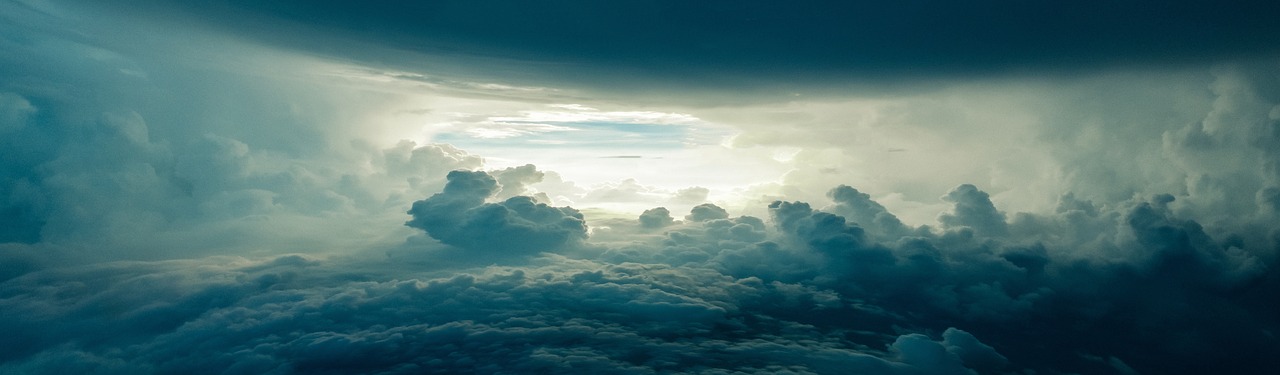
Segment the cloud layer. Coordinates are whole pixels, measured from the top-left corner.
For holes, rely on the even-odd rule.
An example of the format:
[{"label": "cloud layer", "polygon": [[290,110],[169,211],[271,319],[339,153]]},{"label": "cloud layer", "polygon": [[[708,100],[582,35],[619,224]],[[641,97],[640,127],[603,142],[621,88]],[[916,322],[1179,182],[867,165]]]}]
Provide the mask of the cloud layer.
[{"label": "cloud layer", "polygon": [[[1126,373],[1130,371],[1172,373],[1229,370],[1247,373],[1265,368],[1275,360],[1261,354],[1280,347],[1272,334],[1278,327],[1273,317],[1280,309],[1270,296],[1280,291],[1273,265],[1280,231],[1265,205],[1240,221],[1243,230],[1263,229],[1272,235],[1260,237],[1237,232],[1209,234],[1198,221],[1178,215],[1178,200],[1168,193],[1102,206],[1065,194],[1054,213],[1005,216],[979,188],[965,183],[940,197],[953,207],[939,215],[938,227],[904,225],[882,206],[854,188],[840,185],[827,194],[835,203],[824,212],[804,202],[775,201],[768,206],[769,222],[748,216],[732,217],[713,203],[696,206],[678,223],[664,207],[648,210],[631,223],[615,221],[585,248],[557,247],[556,251],[615,264],[663,265],[697,278],[706,276],[798,287],[826,293],[822,307],[798,309],[782,301],[756,306],[758,313],[826,330],[870,331],[889,336],[901,330],[944,332],[948,340],[968,340],[979,352],[958,363],[981,371],[1011,371],[1020,368],[1049,371]],[[486,193],[495,189],[486,174],[454,172],[461,187],[465,176],[477,177]],[[920,336],[899,336],[888,348],[891,353]],[[836,371],[806,358],[805,368],[824,374]],[[1220,342],[1231,342],[1262,351],[1220,347]],[[865,368],[845,362],[838,368]]]},{"label": "cloud layer", "polygon": [[[91,369],[105,373],[168,372],[315,372],[414,373],[581,371],[629,373],[987,373],[991,372],[1186,373],[1223,370],[1253,374],[1274,364],[1278,280],[1268,258],[1277,245],[1274,237],[1256,248],[1235,236],[1217,237],[1170,209],[1177,201],[1166,194],[1106,208],[1065,196],[1057,213],[1004,218],[979,189],[965,184],[943,196],[955,205],[938,227],[889,226],[896,234],[874,229],[892,215],[847,185],[832,189],[833,211],[845,211],[851,218],[812,208],[805,202],[774,202],[768,220],[705,213],[724,211],[712,205],[697,206],[684,222],[657,208],[628,223],[619,221],[590,241],[573,245],[562,234],[582,240],[582,220],[572,209],[538,206],[525,196],[487,204],[498,185],[487,173],[454,171],[442,192],[415,204],[409,225],[423,230],[450,247],[390,253],[391,258],[282,256],[256,260],[225,258],[154,262],[120,262],[34,270],[0,283],[7,351],[2,365],[6,372],[45,373]],[[456,251],[543,254],[505,260],[506,265],[461,268],[429,265],[462,255]],[[567,221],[578,224],[573,230],[552,224]]]},{"label": "cloud layer", "polygon": [[[0,335],[0,373],[704,373],[708,374],[1269,373],[1279,366],[1280,94],[1267,4],[1168,4],[1155,12],[1133,5],[1069,9],[997,2],[1010,16],[992,14],[978,6],[846,5],[817,12],[787,5],[616,3],[619,14],[572,7],[474,9],[488,2],[436,3],[436,10],[396,4],[122,2],[104,5],[31,0],[0,2]],[[579,128],[581,148],[528,145],[488,159],[438,140],[454,137],[501,148],[523,135]],[[897,79],[946,76],[965,82],[912,81],[869,95],[861,85],[839,95],[810,97],[861,75]],[[768,87],[705,98],[677,86],[631,91],[675,80],[692,87]],[[521,155],[612,176],[587,185]],[[1008,69],[1039,73],[1078,69],[1079,76],[1033,79],[966,74]],[[794,87],[737,83],[797,78]],[[1037,17],[1044,12],[1082,16],[1078,21]],[[711,31],[705,20],[731,15]],[[1203,61],[1247,56],[1210,67]],[[938,21],[894,24],[893,18]],[[1130,68],[1117,61],[1158,65]]]}]

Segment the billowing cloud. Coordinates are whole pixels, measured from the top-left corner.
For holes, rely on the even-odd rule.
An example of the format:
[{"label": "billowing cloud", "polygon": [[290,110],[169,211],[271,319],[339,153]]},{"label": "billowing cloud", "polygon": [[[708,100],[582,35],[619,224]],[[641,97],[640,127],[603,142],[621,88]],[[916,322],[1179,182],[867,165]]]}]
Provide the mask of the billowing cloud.
[{"label": "billowing cloud", "polygon": [[[1280,272],[1280,95],[1267,4],[1169,5],[1160,13],[1123,5],[1083,11],[1023,4],[995,16],[977,6],[862,5],[831,7],[598,4],[570,9],[505,8],[474,12],[486,2],[364,5],[276,2],[266,5],[132,2],[104,5],[27,0],[0,2],[0,328],[0,373],[704,373],[708,374],[1269,373],[1280,366]],[[1038,16],[1047,13],[1089,16],[1070,23]],[[884,23],[885,15],[909,16],[918,22]]]},{"label": "billowing cloud", "polygon": [[526,196],[514,196],[498,203],[489,203],[485,201],[503,189],[492,176],[483,171],[459,171],[449,172],[444,190],[424,200],[416,201],[408,212],[414,218],[405,225],[423,230],[443,243],[482,253],[491,252],[529,253],[556,249],[586,239],[586,225],[581,213],[571,207],[552,207]]},{"label": "billowing cloud", "polygon": [[835,205],[826,209],[842,216],[875,235],[887,238],[894,238],[905,235],[908,229],[895,215],[891,213],[882,205],[871,199],[869,195],[846,185],[841,185],[827,192],[827,197],[834,201]]},{"label": "billowing cloud", "polygon": [[491,174],[497,181],[499,187],[499,191],[495,192],[496,196],[501,199],[509,198],[520,195],[527,195],[528,186],[542,181],[544,173],[537,170],[535,166],[531,164],[527,164],[522,166],[508,168],[491,172]]},{"label": "billowing cloud", "polygon": [[727,218],[728,214],[726,210],[720,207],[710,203],[705,203],[694,207],[689,214],[684,219],[692,221],[704,221]]},{"label": "billowing cloud", "polygon": [[[867,236],[857,223],[799,202],[776,202],[770,222],[747,216],[673,222],[667,210],[653,209],[646,216],[665,218],[662,237],[636,232],[631,243],[568,242],[562,234],[583,235],[580,217],[518,196],[498,203],[486,202],[500,187],[486,172],[454,171],[441,192],[415,204],[411,223],[444,242],[472,251],[559,251],[500,266],[459,269],[412,265],[393,258],[279,256],[258,261],[212,258],[191,261],[129,262],[34,270],[0,283],[9,348],[25,341],[24,349],[8,352],[1,366],[15,372],[44,372],[94,367],[110,372],[244,370],[286,373],[316,371],[390,372],[526,371],[836,373],[853,370],[886,373],[978,373],[1027,370],[1081,372],[1179,372],[1226,368],[1245,373],[1273,359],[1259,351],[1241,351],[1214,345],[1224,339],[1259,348],[1275,348],[1272,297],[1280,286],[1257,252],[1229,239],[1220,240],[1169,208],[1176,201],[1165,195],[1139,200],[1112,209],[1064,198],[1064,208],[1053,214],[1023,214],[1008,223],[1005,233],[978,235],[973,226],[911,228],[900,235]],[[952,198],[955,213],[983,200],[981,190],[961,185],[968,199]],[[1088,225],[1110,225],[1091,240],[1057,236]],[[574,230],[546,225],[552,219],[579,219]],[[830,196],[857,199],[854,188],[840,185]],[[85,333],[81,327],[98,325],[113,328]],[[170,295],[161,305],[148,296]],[[1033,224],[1057,229],[1027,230]],[[642,218],[634,226],[653,228]]]},{"label": "billowing cloud", "polygon": [[673,224],[674,220],[670,214],[670,211],[664,207],[658,207],[652,209],[646,210],[639,216],[640,226],[648,228],[660,228]]},{"label": "billowing cloud", "polygon": [[[1234,234],[1210,235],[1194,220],[1177,215],[1173,196],[1159,195],[1103,207],[1065,195],[1054,214],[1020,214],[1007,221],[976,187],[964,184],[943,197],[955,206],[941,216],[958,222],[937,227],[900,227],[894,235],[867,229],[836,214],[815,210],[804,202],[777,202],[770,206],[772,228],[735,225],[731,221],[759,221],[749,217],[682,222],[669,227],[666,238],[652,244],[658,252],[629,245],[607,250],[606,259],[635,259],[688,267],[707,267],[735,277],[813,286],[862,303],[861,308],[837,319],[892,322],[897,325],[923,327],[943,320],[983,338],[966,364],[989,372],[1015,365],[1059,363],[1039,370],[1124,373],[1128,371],[1185,372],[1227,367],[1247,373],[1270,360],[1233,350],[1216,350],[1210,342],[1239,339],[1261,347],[1276,347],[1277,343],[1256,327],[1276,327],[1266,316],[1277,311],[1266,296],[1280,287],[1265,260],[1277,245],[1276,239],[1253,245]],[[869,210],[882,219],[891,214],[850,187],[841,185],[828,194],[838,200],[832,208],[865,218]],[[1155,333],[1151,328],[1178,322],[1186,325],[1165,334]],[[1038,349],[1017,344],[1046,338],[1050,340]],[[957,343],[969,341],[964,334],[949,332],[947,338]],[[1229,323],[1215,317],[1222,312],[1243,320]],[[1267,217],[1258,215],[1259,224],[1274,227]]]},{"label": "billowing cloud", "polygon": [[1007,229],[1004,215],[996,210],[987,193],[979,190],[974,185],[964,184],[952,190],[943,196],[943,200],[955,204],[952,212],[941,214],[937,220],[945,227],[965,227],[970,228],[981,235],[998,236],[1004,234]]}]

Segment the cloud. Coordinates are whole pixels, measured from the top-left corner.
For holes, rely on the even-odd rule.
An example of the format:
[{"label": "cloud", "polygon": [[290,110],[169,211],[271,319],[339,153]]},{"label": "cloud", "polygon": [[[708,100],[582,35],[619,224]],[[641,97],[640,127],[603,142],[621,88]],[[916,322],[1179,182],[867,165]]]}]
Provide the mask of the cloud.
[{"label": "cloud", "polygon": [[[21,290],[25,295],[0,301],[5,307],[6,348],[24,339],[24,350],[7,352],[0,367],[8,372],[41,372],[92,368],[106,373],[143,372],[367,372],[396,373],[585,370],[609,372],[695,372],[736,371],[750,373],[828,373],[854,368],[900,373],[947,371],[970,374],[962,365],[988,354],[983,344],[962,332],[948,331],[941,341],[917,334],[887,336],[879,348],[854,346],[834,336],[813,336],[824,329],[787,320],[758,325],[744,322],[770,318],[757,310],[783,300],[787,308],[833,309],[829,294],[803,286],[733,278],[701,270],[634,264],[606,264],[555,257],[541,258],[528,266],[491,268],[451,276],[403,279],[375,272],[351,274],[352,259],[317,259],[291,255],[255,261],[236,259],[107,264],[31,274],[0,285],[6,296]],[[157,304],[146,296],[169,295],[169,302]],[[109,329],[81,331],[90,325]]]},{"label": "cloud", "polygon": [[428,235],[445,243],[481,253],[533,253],[556,249],[585,239],[587,234],[583,214],[569,207],[552,207],[525,196],[515,196],[498,203],[485,202],[504,188],[487,172],[458,170],[449,173],[444,190],[424,200],[416,201],[408,212],[414,218],[405,225],[426,231]]},{"label": "cloud", "polygon": [[[0,283],[5,329],[15,334],[3,346],[27,345],[0,360],[5,371],[45,372],[94,366],[112,371],[202,372],[211,369],[289,372],[554,371],[655,372],[837,373],[851,369],[890,373],[984,373],[1028,370],[1074,372],[1134,371],[1187,372],[1227,366],[1244,374],[1270,360],[1253,351],[1223,350],[1212,343],[1230,340],[1256,348],[1274,348],[1271,298],[1279,288],[1264,251],[1240,240],[1216,237],[1194,220],[1179,216],[1174,198],[1166,195],[1101,206],[1066,195],[1057,211],[1044,214],[1020,213],[1007,221],[979,189],[961,185],[948,194],[957,226],[898,228],[897,233],[863,229],[858,222],[799,201],[770,204],[770,219],[729,215],[714,205],[698,206],[689,214],[702,219],[676,222],[667,209],[652,209],[639,219],[611,222],[607,242],[588,241],[582,216],[572,209],[541,205],[522,195],[490,203],[501,187],[489,172],[451,171],[441,192],[413,204],[410,225],[457,249],[369,257],[370,252],[323,258],[293,255],[257,259],[226,258],[27,267]],[[832,210],[885,223],[891,212],[850,186],[831,190]],[[489,261],[506,255],[501,267],[446,263],[460,254]],[[981,234],[972,224],[998,217],[1006,230]],[[85,332],[86,326],[107,326],[111,329]]]},{"label": "cloud", "polygon": [[677,191],[671,199],[673,202],[697,204],[705,202],[707,200],[710,190],[703,187],[689,187]]},{"label": "cloud", "polygon": [[626,202],[630,201],[643,202],[647,202],[662,199],[663,192],[653,187],[643,185],[634,179],[627,179],[617,183],[607,184],[594,187],[587,192],[582,199],[597,201],[610,202]]},{"label": "cloud", "polygon": [[410,188],[419,193],[426,193],[441,188],[427,182],[435,180],[444,175],[450,170],[480,168],[483,164],[483,159],[447,144],[430,144],[420,145],[412,141],[402,140],[392,147],[381,151],[376,160],[381,163],[388,177],[405,180],[410,183]]},{"label": "cloud", "polygon": [[[1275,309],[1263,295],[1280,288],[1263,260],[1276,244],[1273,240],[1251,247],[1229,233],[1222,237],[1211,235],[1194,220],[1178,215],[1173,197],[1162,195],[1104,206],[1064,195],[1056,212],[1044,214],[1020,213],[1008,221],[979,188],[961,185],[945,197],[954,206],[944,214],[953,225],[902,227],[893,235],[876,234],[837,214],[816,210],[804,202],[775,202],[770,207],[772,226],[750,217],[682,221],[665,227],[666,237],[632,237],[641,242],[624,245],[615,237],[600,258],[612,262],[638,261],[694,268],[706,267],[737,278],[802,285],[834,292],[839,301],[857,300],[857,308],[838,318],[799,321],[820,326],[847,326],[838,322],[858,321],[873,332],[891,325],[947,330],[936,322],[950,322],[958,331],[945,331],[943,350],[909,336],[899,336],[906,357],[951,355],[962,356],[964,368],[987,372],[1023,366],[1040,370],[1094,372],[1128,368],[1138,371],[1179,372],[1204,370],[1227,363],[1261,363],[1269,360],[1234,350],[1216,350],[1205,343],[1230,337],[1273,348],[1277,343],[1254,326],[1275,327],[1265,316]],[[832,189],[833,208],[857,217],[892,215],[849,186]],[[1222,311],[1243,320],[1231,324],[1213,317]],[[796,317],[797,311],[764,309],[774,316]],[[1152,329],[1179,324],[1178,333],[1158,334]],[[1116,358],[1098,363],[1072,353]],[[941,362],[932,371],[966,371]],[[1039,349],[1024,344],[1053,337]],[[981,338],[982,346],[967,340],[968,331]],[[1250,372],[1244,365],[1232,369]]]},{"label": "cloud", "polygon": [[[430,5],[383,4],[347,5],[288,1],[267,5],[194,3],[136,4],[118,11],[161,17],[177,17],[292,49],[315,51],[336,57],[409,67],[424,55],[500,56],[507,60],[538,62],[524,64],[517,79],[536,73],[564,83],[603,89],[645,87],[679,84],[700,88],[719,85],[734,88],[757,83],[785,86],[818,85],[849,86],[839,82],[892,82],[921,77],[940,77],[1032,71],[1068,71],[1142,63],[1170,64],[1174,61],[1200,61],[1222,57],[1268,55],[1277,52],[1270,42],[1280,31],[1262,15],[1274,12],[1275,4],[1259,1],[1231,2],[1181,1],[1155,13],[1140,3],[1098,8],[1087,4],[1008,4],[998,1],[957,4],[878,3],[874,4],[819,3],[802,6],[764,3],[732,7],[666,1],[656,2],[620,1],[606,5],[581,2],[542,7],[494,7],[488,2],[448,2]],[[245,21],[233,25],[192,18],[187,14],[216,14]],[[491,59],[474,58],[452,63],[482,71],[494,63]],[[281,23],[294,26],[267,39],[260,32]],[[575,64],[570,73],[546,61]]]},{"label": "cloud", "polygon": [[705,203],[694,207],[689,214],[684,219],[692,221],[705,221],[719,219],[725,219],[729,217],[727,211],[720,207],[710,203]]},{"label": "cloud", "polygon": [[896,216],[889,212],[885,207],[871,199],[870,196],[846,185],[841,185],[827,192],[827,197],[835,202],[835,205],[826,210],[841,215],[850,221],[870,230],[875,234],[889,238],[895,238],[905,235],[908,229]]},{"label": "cloud", "polygon": [[[624,55],[547,59],[545,66],[576,75],[557,89],[537,90],[497,75],[473,82],[441,56],[440,74],[390,78],[385,67],[351,66],[351,61],[425,61],[383,49],[422,41],[415,35],[389,41],[381,22],[359,36],[362,54],[340,62],[301,52],[327,41],[301,16],[333,5],[302,9],[285,2],[246,10],[263,18],[224,17],[244,27],[186,27],[187,19],[144,6],[111,10],[53,2],[0,3],[0,151],[0,373],[381,373],[536,372],[735,373],[1263,373],[1277,367],[1280,228],[1277,224],[1277,86],[1274,61],[1238,62],[1209,70],[1143,66],[1040,81],[975,77],[858,97],[809,97],[815,90],[770,86],[767,94],[738,93],[732,106],[673,88],[612,95],[653,72],[578,85],[646,51],[620,42]],[[709,161],[795,168],[756,186],[725,187],[743,177],[717,167],[714,182],[685,180],[654,187],[638,178],[584,189],[553,172],[507,158],[489,173],[482,157],[438,141],[435,124],[451,108],[466,108],[460,119],[618,122],[610,129],[659,131],[664,144]],[[809,11],[762,12],[752,4],[730,19],[723,33],[679,40],[752,41],[758,51],[720,42],[669,46],[644,69],[725,61],[728,76],[758,69],[737,63],[781,64],[773,79],[800,72],[848,84],[821,69],[822,61],[776,51],[831,51],[828,45],[792,43],[814,29],[775,34],[742,25]],[[506,48],[502,31],[561,18],[530,10],[519,22],[472,36],[468,18],[415,24],[461,32],[435,35],[444,43],[511,52],[469,68],[513,73],[534,43]],[[933,65],[939,61],[881,54],[866,63],[824,60],[863,75],[879,61],[939,72],[1020,65],[1035,73],[1053,69],[1034,50],[1009,60]],[[630,174],[658,158],[598,159],[629,150],[589,151],[569,163],[601,163]],[[695,127],[727,123],[743,133],[730,142],[687,141]],[[668,16],[697,15],[636,41],[641,47],[719,10],[677,8]],[[216,30],[255,31],[260,20],[296,20],[265,39],[231,37]],[[388,15],[384,3],[326,26],[341,31]],[[1097,52],[1079,61],[1155,58],[1155,51]],[[569,55],[599,47],[591,39],[538,52]],[[1115,25],[1082,31],[1072,43],[1096,42]],[[641,208],[623,214],[588,206],[620,202]],[[623,28],[593,28],[593,36],[640,35]],[[1204,38],[1249,43],[1234,30]],[[331,54],[350,57],[351,45],[330,42]],[[726,76],[711,74],[687,81],[696,87]],[[715,58],[698,51],[716,46],[729,50]],[[563,30],[604,17],[551,25]],[[1219,52],[1199,50],[1181,56],[1211,58]],[[708,144],[737,153],[702,153]],[[985,34],[932,33],[966,39]],[[847,23],[882,31],[893,26]],[[1045,36],[1041,29],[1012,35]]]},{"label": "cloud", "polygon": [[990,346],[981,342],[970,333],[954,328],[949,328],[942,333],[943,343],[948,352],[956,355],[970,368],[989,371],[999,369],[1008,363],[1007,358],[997,352]]},{"label": "cloud", "polygon": [[527,164],[519,167],[511,167],[501,170],[491,172],[491,174],[497,181],[500,189],[495,195],[500,199],[510,198],[519,195],[527,195],[528,186],[534,184],[541,182],[544,176],[543,172],[537,170],[535,166],[531,164]]},{"label": "cloud", "polygon": [[955,204],[952,212],[940,214],[938,221],[945,227],[967,227],[972,229],[979,235],[999,236],[1007,231],[1004,215],[996,210],[989,198],[988,194],[979,190],[973,185],[965,184],[959,186],[947,193],[942,199]]},{"label": "cloud", "polygon": [[[319,77],[329,63],[229,40],[224,36],[178,26],[143,42],[137,28],[121,27],[118,18],[82,17],[81,9],[44,3],[5,3],[5,41],[27,40],[31,43],[2,42],[4,56],[26,56],[0,60],[4,84],[0,91],[0,148],[7,150],[0,171],[0,241],[43,247],[49,258],[71,263],[126,259],[168,259],[240,251],[282,252],[323,249],[340,242],[394,244],[403,240],[403,232],[387,238],[409,203],[442,188],[448,170],[480,168],[484,160],[451,146],[409,141],[384,145],[377,139],[384,126],[375,115],[403,96]],[[350,124],[360,124],[360,132],[348,131]]]},{"label": "cloud", "polygon": [[489,118],[494,121],[503,123],[528,124],[548,123],[557,124],[574,124],[578,123],[660,125],[669,125],[694,124],[701,121],[697,118],[687,114],[644,111],[600,111],[596,109],[574,104],[568,105],[554,105],[552,106],[563,110],[555,111],[522,111],[519,116]]},{"label": "cloud", "polygon": [[653,209],[645,210],[639,217],[640,226],[648,228],[659,228],[674,224],[674,219],[670,216],[670,211],[663,207],[658,207]]},{"label": "cloud", "polygon": [[0,93],[0,134],[14,132],[20,130],[27,125],[30,117],[36,112],[36,108],[28,101],[23,97],[13,93]]}]

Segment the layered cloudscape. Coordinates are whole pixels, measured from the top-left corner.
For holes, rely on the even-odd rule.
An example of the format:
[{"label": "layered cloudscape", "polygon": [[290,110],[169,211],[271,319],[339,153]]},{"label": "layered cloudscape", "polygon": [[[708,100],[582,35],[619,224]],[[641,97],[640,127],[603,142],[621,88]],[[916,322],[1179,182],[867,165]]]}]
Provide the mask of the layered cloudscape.
[{"label": "layered cloudscape", "polygon": [[1055,374],[1274,373],[1280,360],[1280,48],[1276,6],[1266,2],[1054,5],[999,1],[935,4],[626,1],[531,4],[479,1],[345,3],[20,0],[0,2],[0,328],[0,373],[354,373]]}]

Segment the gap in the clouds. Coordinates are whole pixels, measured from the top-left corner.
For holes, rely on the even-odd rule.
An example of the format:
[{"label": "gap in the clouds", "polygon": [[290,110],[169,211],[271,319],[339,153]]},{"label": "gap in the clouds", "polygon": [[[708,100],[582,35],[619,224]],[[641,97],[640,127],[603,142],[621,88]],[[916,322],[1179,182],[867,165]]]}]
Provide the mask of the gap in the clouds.
[{"label": "gap in the clouds", "polygon": [[[751,184],[776,181],[786,170],[784,165],[763,165],[747,161],[735,164],[731,162],[721,163],[737,151],[711,146],[707,147],[676,149],[657,152],[649,150],[592,149],[576,150],[545,150],[522,148],[478,149],[477,154],[484,155],[487,167],[502,168],[532,163],[541,169],[558,172],[565,180],[587,187],[619,182],[633,178],[641,184],[671,189],[701,186],[722,190],[746,186]],[[619,154],[627,154],[626,158],[612,157]]]},{"label": "gap in the clouds", "polygon": [[[736,199],[753,185],[775,183],[791,168],[786,163],[769,157],[773,152],[760,147],[734,148],[727,141],[737,133],[732,127],[702,120],[690,114],[657,108],[621,107],[617,105],[550,104],[526,98],[480,98],[430,94],[407,104],[421,108],[405,108],[382,121],[398,124],[389,127],[402,129],[400,135],[416,133],[412,138],[448,144],[485,159],[484,169],[502,169],[531,164],[544,171],[554,172],[558,181],[584,191],[630,189],[639,194],[619,199],[595,200],[597,207],[639,214],[653,198],[642,196],[650,190],[674,191],[696,187],[710,188],[710,200]],[[566,203],[580,204],[577,199],[567,199]]]}]

